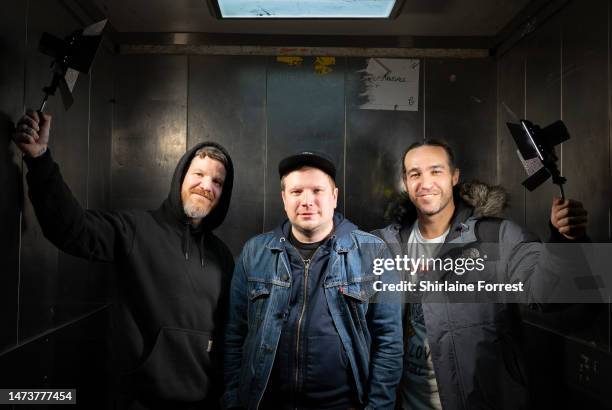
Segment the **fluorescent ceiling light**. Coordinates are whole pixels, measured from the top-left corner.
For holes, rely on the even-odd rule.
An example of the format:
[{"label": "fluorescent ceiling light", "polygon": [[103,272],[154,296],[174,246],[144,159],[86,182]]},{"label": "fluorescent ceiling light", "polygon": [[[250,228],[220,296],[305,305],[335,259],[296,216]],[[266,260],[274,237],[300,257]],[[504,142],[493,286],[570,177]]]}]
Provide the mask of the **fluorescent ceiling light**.
[{"label": "fluorescent ceiling light", "polygon": [[397,0],[213,0],[213,6],[216,10],[219,18],[248,18],[267,19],[284,18],[291,19],[298,18],[311,19],[372,18],[391,18]]}]

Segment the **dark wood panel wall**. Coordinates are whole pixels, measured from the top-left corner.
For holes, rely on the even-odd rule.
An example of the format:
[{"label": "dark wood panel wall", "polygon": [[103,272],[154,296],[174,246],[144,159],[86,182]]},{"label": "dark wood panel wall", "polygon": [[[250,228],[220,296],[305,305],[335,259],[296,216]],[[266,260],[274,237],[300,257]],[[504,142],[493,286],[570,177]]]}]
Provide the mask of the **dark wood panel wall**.
[{"label": "dark wood panel wall", "polygon": [[[558,188],[549,182],[530,193],[519,184],[526,177],[518,162],[514,144],[505,124],[511,118],[510,111],[520,118],[527,118],[543,126],[562,118],[573,138],[557,147],[561,172],[568,180],[565,191],[567,196],[582,201],[589,213],[588,234],[594,242],[608,242],[611,238],[609,217],[612,191],[610,167],[610,116],[609,2],[600,0],[587,3],[572,1],[538,30],[524,38],[497,61],[498,111],[498,182],[511,192],[511,206],[507,214],[526,225],[544,239],[550,235],[546,221],[550,218],[551,197],[559,195]],[[585,320],[575,311],[552,315],[536,315],[526,312],[532,322],[559,330],[567,334],[577,335],[610,351],[610,312],[607,306],[589,314],[590,320]],[[571,329],[579,321],[583,328]]]},{"label": "dark wood panel wall", "polygon": [[[557,148],[562,174],[567,177],[566,196],[582,201],[590,214],[589,235],[594,242],[607,242],[611,240],[610,221],[611,191],[610,116],[610,2],[603,0],[586,2],[572,1],[537,30],[525,37],[497,60],[498,114],[498,182],[509,190],[512,199],[508,215],[526,225],[544,239],[550,234],[546,222],[550,215],[551,197],[560,193],[550,182],[530,193],[519,184],[526,177],[516,158],[514,143],[504,123],[511,118],[507,110],[543,126],[561,118],[567,126],[572,138]],[[598,367],[610,366],[610,352],[611,306],[607,305],[576,306],[554,314],[540,314],[526,309],[522,310],[534,408],[555,407],[561,408],[570,407],[608,408],[612,400],[607,384],[610,375],[600,371],[583,378],[584,361],[598,361]],[[564,394],[558,394],[562,385]]]},{"label": "dark wood panel wall", "polygon": [[[13,124],[24,112],[26,107],[37,108],[42,98],[42,90],[51,80],[50,59],[37,51],[38,41],[44,31],[62,38],[83,25],[58,1],[30,0],[5,2],[0,19],[0,115],[2,140],[0,174],[3,190],[0,208],[0,366],[3,370],[0,381],[2,387],[57,387],[98,382],[104,377],[106,315],[100,311],[107,303],[108,267],[72,257],[59,251],[44,238],[29,201],[25,179],[27,168],[10,140]],[[112,54],[103,47],[90,74],[79,78],[74,91],[75,103],[69,111],[64,110],[58,94],[49,102],[47,112],[53,115],[50,148],[74,194],[84,206],[108,208],[110,197],[110,173],[113,77]]]},{"label": "dark wood panel wall", "polygon": [[225,56],[152,56],[124,55],[117,58],[116,101],[112,166],[112,202],[115,207],[157,207],[166,195],[173,167],[185,149],[200,141],[215,140],[226,146],[235,161],[236,177],[231,207],[226,222],[217,231],[237,256],[245,240],[257,234],[272,229],[285,218],[281,200],[277,167],[281,158],[298,151],[308,149],[326,152],[337,162],[340,196],[337,208],[362,228],[368,230],[384,226],[384,209],[398,187],[401,151],[414,141],[429,137],[446,139],[457,149],[460,164],[467,179],[476,178],[492,183],[496,182],[495,63],[492,59],[474,60],[421,60],[419,111],[377,111],[360,109],[361,71],[368,61],[362,58],[338,58],[326,74],[315,71],[315,57],[304,57],[299,64],[290,65],[273,57]]},{"label": "dark wood panel wall", "polygon": [[543,126],[562,118],[573,137],[558,149],[562,174],[567,177],[566,195],[583,201],[590,214],[589,234],[594,241],[608,241],[610,237],[609,211],[611,197],[609,111],[609,47],[608,42],[609,20],[609,1],[598,0],[587,2],[573,1],[537,31],[526,37],[498,60],[498,142],[499,182],[510,190],[512,197],[511,215],[544,238],[548,237],[548,227],[540,222],[549,218],[551,197],[558,194],[558,189],[549,182],[532,193],[522,189],[520,183],[525,177],[522,168],[518,167],[514,144],[505,124],[508,118],[506,106],[520,118],[527,118]]}]

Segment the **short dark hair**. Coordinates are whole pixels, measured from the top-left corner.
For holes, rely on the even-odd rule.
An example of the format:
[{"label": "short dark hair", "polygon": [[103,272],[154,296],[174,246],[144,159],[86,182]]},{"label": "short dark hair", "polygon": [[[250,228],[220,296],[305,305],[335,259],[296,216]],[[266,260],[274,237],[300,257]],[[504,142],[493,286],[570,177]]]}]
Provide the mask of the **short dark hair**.
[{"label": "short dark hair", "polygon": [[401,158],[402,176],[405,177],[407,171],[405,165],[405,157],[411,150],[425,146],[431,146],[443,148],[447,155],[448,162],[451,172],[452,172],[456,169],[454,152],[451,147],[446,143],[440,140],[432,139],[428,140],[418,141],[406,148]]},{"label": "short dark hair", "polygon": [[209,157],[218,161],[222,163],[227,171],[228,165],[228,159],[226,155],[219,149],[213,146],[204,146],[196,151],[193,158],[198,157],[203,158]]}]

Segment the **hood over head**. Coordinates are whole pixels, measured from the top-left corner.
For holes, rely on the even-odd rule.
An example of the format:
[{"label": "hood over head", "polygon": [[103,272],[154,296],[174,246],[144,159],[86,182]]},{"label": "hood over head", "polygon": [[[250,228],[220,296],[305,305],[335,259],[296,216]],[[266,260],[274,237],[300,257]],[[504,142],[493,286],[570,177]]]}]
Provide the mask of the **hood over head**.
[{"label": "hood over head", "polygon": [[190,149],[182,156],[177,165],[174,172],[168,196],[162,205],[162,210],[164,214],[184,224],[190,220],[184,213],[181,195],[181,188],[184,177],[198,149],[209,146],[217,148],[224,153],[228,161],[226,168],[226,176],[223,187],[221,196],[217,205],[207,216],[203,218],[201,225],[201,229],[211,231],[218,227],[224,220],[228,210],[232,193],[234,172],[233,166],[230,155],[225,148],[215,142],[206,141],[197,144]]},{"label": "hood over head", "polygon": [[[455,205],[459,206],[461,202],[469,207],[473,208],[473,216],[478,217],[500,217],[508,202],[507,194],[504,188],[500,186],[493,186],[475,180],[473,181],[461,183],[456,185],[453,190]],[[417,216],[416,208],[409,199],[408,194],[404,192],[398,195],[389,205],[385,213],[385,218],[390,221],[398,224],[404,226],[416,220]]]}]

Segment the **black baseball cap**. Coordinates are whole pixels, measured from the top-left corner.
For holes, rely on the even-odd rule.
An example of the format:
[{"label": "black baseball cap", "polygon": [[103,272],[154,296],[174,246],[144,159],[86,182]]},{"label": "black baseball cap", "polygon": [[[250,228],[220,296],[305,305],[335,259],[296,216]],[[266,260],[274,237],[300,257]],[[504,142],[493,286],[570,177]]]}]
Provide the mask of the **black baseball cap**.
[{"label": "black baseball cap", "polygon": [[336,168],[332,159],[325,154],[313,151],[304,151],[285,158],[280,161],[278,169],[280,178],[281,178],[291,172],[306,166],[317,168],[331,176],[334,181],[336,176]]}]

